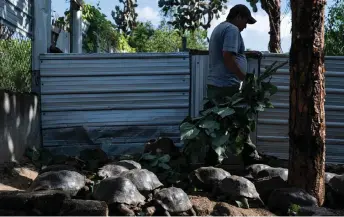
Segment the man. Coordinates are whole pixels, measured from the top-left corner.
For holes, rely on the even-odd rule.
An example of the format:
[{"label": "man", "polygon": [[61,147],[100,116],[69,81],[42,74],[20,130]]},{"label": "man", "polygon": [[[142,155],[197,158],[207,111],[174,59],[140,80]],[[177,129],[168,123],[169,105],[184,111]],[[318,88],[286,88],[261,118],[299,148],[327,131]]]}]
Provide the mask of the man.
[{"label": "man", "polygon": [[[247,61],[244,54],[245,48],[244,42],[241,33],[246,27],[247,24],[253,24],[257,22],[251,15],[250,10],[245,5],[239,4],[231,8],[226,20],[215,27],[211,35],[209,46],[209,72],[207,80],[207,97],[212,98],[219,102],[223,96],[231,96],[238,92],[243,80],[244,80],[247,70]],[[242,156],[245,164],[249,161],[254,160],[259,158],[254,146],[250,146],[246,142]]]}]

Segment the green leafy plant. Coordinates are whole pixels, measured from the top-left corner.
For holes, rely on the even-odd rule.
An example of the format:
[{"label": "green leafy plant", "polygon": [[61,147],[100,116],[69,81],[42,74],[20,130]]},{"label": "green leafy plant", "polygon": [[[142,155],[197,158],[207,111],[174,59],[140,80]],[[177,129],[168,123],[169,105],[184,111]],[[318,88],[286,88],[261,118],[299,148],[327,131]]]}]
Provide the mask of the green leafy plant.
[{"label": "green leafy plant", "polygon": [[167,185],[175,185],[179,183],[183,179],[182,166],[186,166],[183,160],[182,161],[183,157],[181,157],[177,159],[171,159],[170,155],[166,154],[158,154],[144,153],[139,160],[143,167],[151,171],[157,175],[160,181]]},{"label": "green leafy plant", "polygon": [[215,152],[217,158],[217,162],[221,163],[223,159],[227,157],[226,153],[231,153],[237,155],[241,153],[245,143],[253,145],[250,139],[249,134],[255,130],[256,122],[255,118],[258,112],[262,111],[266,108],[273,108],[269,98],[277,92],[277,87],[270,83],[272,74],[276,72],[278,68],[283,67],[287,62],[278,64],[275,61],[271,66],[267,67],[264,73],[257,77],[253,74],[247,74],[243,84],[242,89],[231,97],[224,97],[219,104],[215,99],[209,99],[205,101],[211,105],[206,109],[200,112],[200,116],[195,118],[186,117],[180,126],[181,139],[184,143],[183,153],[191,163],[206,163],[211,151]]},{"label": "green leafy plant", "polygon": [[295,204],[291,204],[289,208],[288,209],[288,215],[290,215],[294,216],[298,215],[299,212],[301,207],[300,206],[300,205]]},{"label": "green leafy plant", "polygon": [[21,37],[16,39],[10,39],[0,40],[0,88],[9,90],[17,92],[30,92],[31,88],[31,41]]},{"label": "green leafy plant", "polygon": [[344,2],[339,0],[336,0],[329,8],[329,13],[328,11],[327,19],[325,25],[325,55],[332,56],[343,56],[344,54],[344,24],[343,26],[344,18]]},{"label": "green leafy plant", "polygon": [[166,170],[170,170],[171,168],[168,164],[168,163],[170,160],[170,156],[168,154],[160,155],[154,155],[150,153],[144,153],[141,158],[142,159],[148,161],[149,161],[149,165],[152,167],[157,167]]}]

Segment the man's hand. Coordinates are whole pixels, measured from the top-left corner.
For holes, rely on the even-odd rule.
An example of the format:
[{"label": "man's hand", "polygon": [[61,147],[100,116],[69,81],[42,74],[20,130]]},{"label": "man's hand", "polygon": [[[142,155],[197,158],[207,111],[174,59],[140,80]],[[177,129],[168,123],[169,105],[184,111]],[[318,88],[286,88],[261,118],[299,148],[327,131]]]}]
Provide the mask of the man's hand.
[{"label": "man's hand", "polygon": [[246,74],[241,70],[236,61],[236,59],[235,55],[230,52],[224,51],[223,54],[224,59],[224,63],[228,70],[236,74],[236,75],[242,82],[245,78]]}]

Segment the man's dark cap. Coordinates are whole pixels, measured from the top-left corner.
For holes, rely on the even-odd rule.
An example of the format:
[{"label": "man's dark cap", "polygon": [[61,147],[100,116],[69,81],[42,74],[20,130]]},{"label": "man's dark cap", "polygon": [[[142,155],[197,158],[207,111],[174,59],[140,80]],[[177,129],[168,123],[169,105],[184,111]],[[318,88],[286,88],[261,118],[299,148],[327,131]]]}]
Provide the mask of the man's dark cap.
[{"label": "man's dark cap", "polygon": [[248,18],[248,24],[252,24],[256,23],[256,21],[252,16],[250,11],[248,7],[242,4],[237,4],[230,9],[229,14],[230,15],[232,15],[234,17],[238,15],[240,15]]}]

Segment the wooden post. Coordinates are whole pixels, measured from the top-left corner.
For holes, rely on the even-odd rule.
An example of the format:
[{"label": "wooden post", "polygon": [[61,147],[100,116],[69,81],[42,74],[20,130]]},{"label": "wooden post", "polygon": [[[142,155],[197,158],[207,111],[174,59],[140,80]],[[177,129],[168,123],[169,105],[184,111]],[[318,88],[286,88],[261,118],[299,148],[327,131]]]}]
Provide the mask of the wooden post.
[{"label": "wooden post", "polygon": [[325,185],[324,181],[325,171],[325,111],[324,107],[325,95],[324,41],[324,30],[325,10],[326,0],[307,1],[301,0],[291,1],[292,15],[292,41],[290,53],[290,82],[289,135],[290,141],[289,171],[288,182],[293,186],[301,188],[305,190],[316,198],[320,206],[324,203],[325,191]]}]

